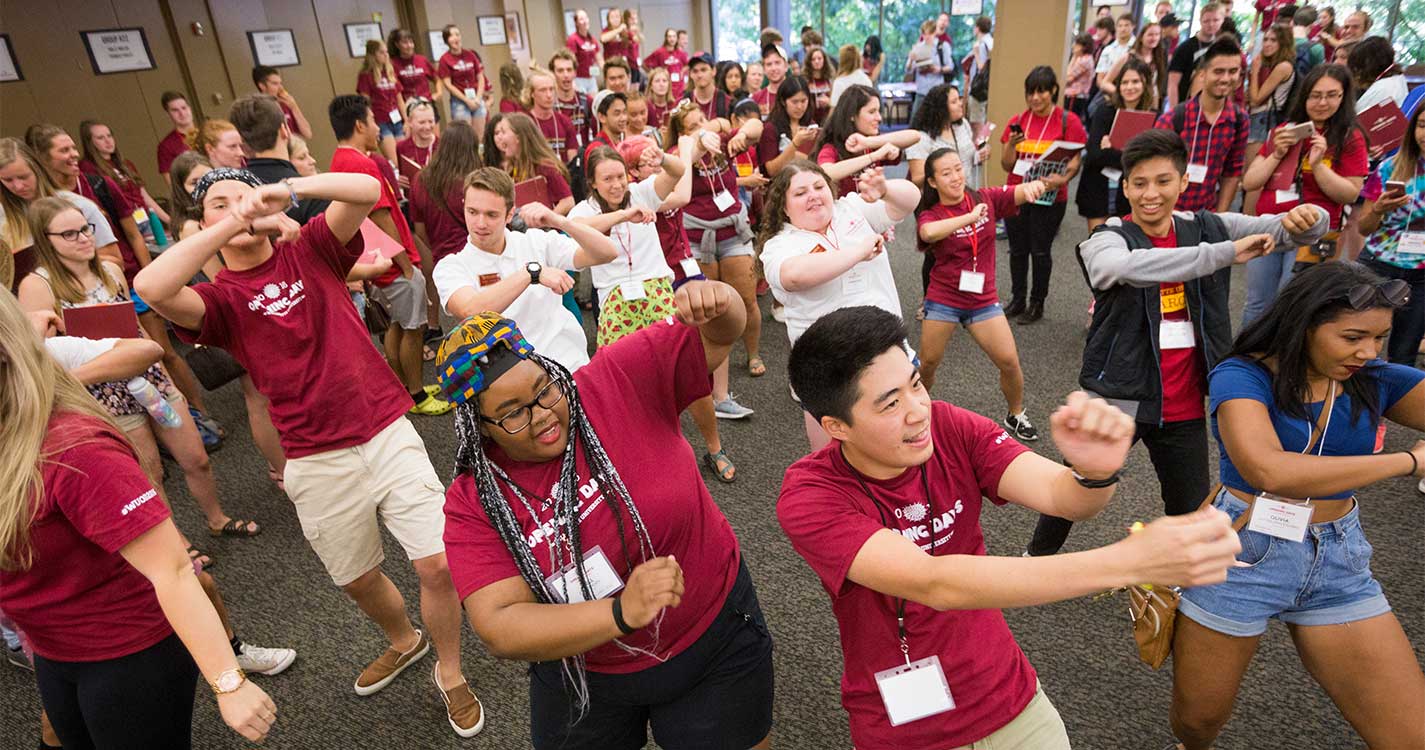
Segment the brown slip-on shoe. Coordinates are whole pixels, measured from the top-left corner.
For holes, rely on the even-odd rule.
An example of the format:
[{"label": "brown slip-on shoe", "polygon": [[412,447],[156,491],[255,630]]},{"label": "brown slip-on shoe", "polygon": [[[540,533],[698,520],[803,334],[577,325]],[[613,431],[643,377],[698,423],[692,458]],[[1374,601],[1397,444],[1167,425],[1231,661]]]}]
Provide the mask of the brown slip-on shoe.
[{"label": "brown slip-on shoe", "polygon": [[411,664],[425,656],[430,650],[430,640],[422,631],[417,631],[419,636],[418,643],[410,651],[403,653],[390,647],[377,659],[370,664],[359,676],[354,686],[355,692],[361,696],[369,696],[383,689]]},{"label": "brown slip-on shoe", "polygon": [[480,733],[485,723],[485,716],[482,705],[467,682],[463,681],[457,686],[448,690],[441,686],[439,678],[439,662],[437,661],[432,673],[433,680],[446,705],[449,723],[456,734],[463,738],[472,737]]}]

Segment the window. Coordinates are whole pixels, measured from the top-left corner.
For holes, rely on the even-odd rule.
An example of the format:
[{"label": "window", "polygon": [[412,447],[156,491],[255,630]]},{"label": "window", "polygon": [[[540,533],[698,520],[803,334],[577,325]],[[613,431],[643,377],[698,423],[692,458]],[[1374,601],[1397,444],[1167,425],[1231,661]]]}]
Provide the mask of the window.
[{"label": "window", "polygon": [[759,39],[761,28],[760,5],[759,0],[713,0],[712,9],[714,17],[713,31],[715,56],[717,60],[735,60],[744,63],[760,59]]},{"label": "window", "polygon": [[843,45],[853,44],[858,50],[862,48],[868,36],[879,33],[880,21],[880,8],[877,0],[823,0],[825,25],[822,31],[827,51],[834,56]]},{"label": "window", "polygon": [[[941,3],[937,0],[898,0],[885,3],[881,37],[885,58],[881,79],[888,82],[902,80],[906,73],[905,67],[911,48],[919,41],[919,28],[924,21],[936,19],[941,11]],[[959,48],[954,46],[952,40],[952,56],[962,55]],[[952,58],[946,64],[955,64]]]}]

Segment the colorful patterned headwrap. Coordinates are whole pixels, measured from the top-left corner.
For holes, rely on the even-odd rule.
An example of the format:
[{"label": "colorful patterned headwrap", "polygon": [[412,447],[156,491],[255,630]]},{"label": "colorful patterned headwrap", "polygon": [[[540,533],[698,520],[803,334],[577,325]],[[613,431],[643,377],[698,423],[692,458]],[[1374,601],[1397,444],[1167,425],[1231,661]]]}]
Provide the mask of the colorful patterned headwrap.
[{"label": "colorful patterned headwrap", "polygon": [[493,382],[510,369],[533,354],[534,350],[513,321],[494,312],[485,312],[464,319],[444,337],[439,348],[437,374],[442,391],[446,398],[453,403],[466,403],[472,401]]}]

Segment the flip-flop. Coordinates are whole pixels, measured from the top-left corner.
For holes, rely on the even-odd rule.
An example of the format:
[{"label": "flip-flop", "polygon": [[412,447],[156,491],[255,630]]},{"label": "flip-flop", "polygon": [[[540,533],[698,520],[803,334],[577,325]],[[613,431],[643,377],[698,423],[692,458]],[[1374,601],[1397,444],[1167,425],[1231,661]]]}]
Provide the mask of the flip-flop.
[{"label": "flip-flop", "polygon": [[[736,467],[732,460],[728,457],[724,449],[714,453],[705,453],[703,457],[703,463],[712,472],[719,482],[729,484],[734,482]],[[725,467],[719,468],[720,461],[725,463]],[[733,472],[730,476],[728,472]]]},{"label": "flip-flop", "polygon": [[194,546],[190,544],[187,548],[189,559],[205,570],[214,566],[214,562],[208,554],[199,550]]},{"label": "flip-flop", "polygon": [[255,523],[250,520],[236,518],[232,518],[228,522],[218,529],[209,529],[210,535],[214,537],[224,537],[228,536],[249,538],[257,535],[262,531],[259,525],[256,531],[250,531],[248,526]]},{"label": "flip-flop", "polygon": [[748,363],[748,372],[751,377],[760,377],[766,374],[767,369],[763,360],[759,357],[752,357]]}]

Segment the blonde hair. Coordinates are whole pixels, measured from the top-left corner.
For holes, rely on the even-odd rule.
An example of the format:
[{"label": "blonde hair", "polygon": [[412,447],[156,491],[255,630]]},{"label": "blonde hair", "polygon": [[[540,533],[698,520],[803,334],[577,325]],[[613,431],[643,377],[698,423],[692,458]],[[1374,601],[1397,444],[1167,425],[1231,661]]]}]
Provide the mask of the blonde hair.
[{"label": "blonde hair", "polygon": [[[510,162],[508,169],[513,179],[518,182],[530,179],[538,175],[537,168],[541,166],[555,168],[568,181],[569,175],[566,165],[554,153],[543,134],[531,117],[523,112],[496,115],[495,122],[504,122],[511,130],[515,136],[519,145],[519,152]],[[489,133],[493,134],[493,125]]]},{"label": "blonde hair", "polygon": [[860,51],[855,44],[846,44],[839,49],[838,60],[838,69],[837,73],[838,77],[849,75],[861,68],[861,56]]},{"label": "blonde hair", "polygon": [[374,78],[395,79],[395,72],[388,55],[388,59],[384,66],[377,61],[376,56],[378,52],[386,49],[385,43],[379,39],[368,39],[366,43],[366,49],[361,70],[362,74],[369,74]]},{"label": "blonde hair", "polygon": [[207,157],[209,147],[216,147],[219,138],[228,131],[236,131],[236,127],[230,121],[217,118],[211,118],[204,121],[202,125],[186,136],[185,141],[190,149]]},{"label": "blonde hair", "polygon": [[646,84],[647,93],[647,97],[651,103],[654,95],[652,84],[654,79],[660,76],[668,80],[669,84],[668,92],[664,96],[664,102],[659,106],[666,106],[676,101],[671,88],[671,75],[667,68],[659,66],[654,68],[647,73],[647,80]]},{"label": "blonde hair", "polygon": [[[63,303],[79,304],[86,300],[86,291],[78,279],[63,262],[48,233],[48,229],[55,217],[67,211],[72,211],[83,217],[82,213],[65,199],[57,197],[49,197],[36,200],[29,205],[27,216],[34,241],[34,252],[37,266],[45,269],[56,301],[56,313]],[[116,278],[105,269],[103,260],[96,251],[87,264],[110,295],[118,295],[123,290]]]},{"label": "blonde hair", "polygon": [[45,453],[43,449],[50,419],[58,412],[74,412],[102,420],[122,434],[110,415],[93,398],[82,384],[65,370],[50,356],[17,301],[8,289],[0,290],[0,444],[6,447],[0,454],[0,570],[12,571],[29,569],[33,561],[33,551],[30,545],[30,528],[44,490],[41,466],[59,452],[73,447],[89,438],[80,436]]},{"label": "blonde hair", "polygon": [[0,238],[0,286],[8,289],[13,286],[15,265],[11,249],[7,242],[2,238]]},{"label": "blonde hair", "polygon": [[[0,184],[0,207],[4,214],[4,225],[0,229],[0,237],[13,248],[20,249],[29,247],[33,242],[26,216],[28,202]],[[0,170],[18,160],[23,160],[34,174],[36,181],[36,199],[54,196],[59,190],[34,153],[24,142],[15,137],[0,138]]]}]

